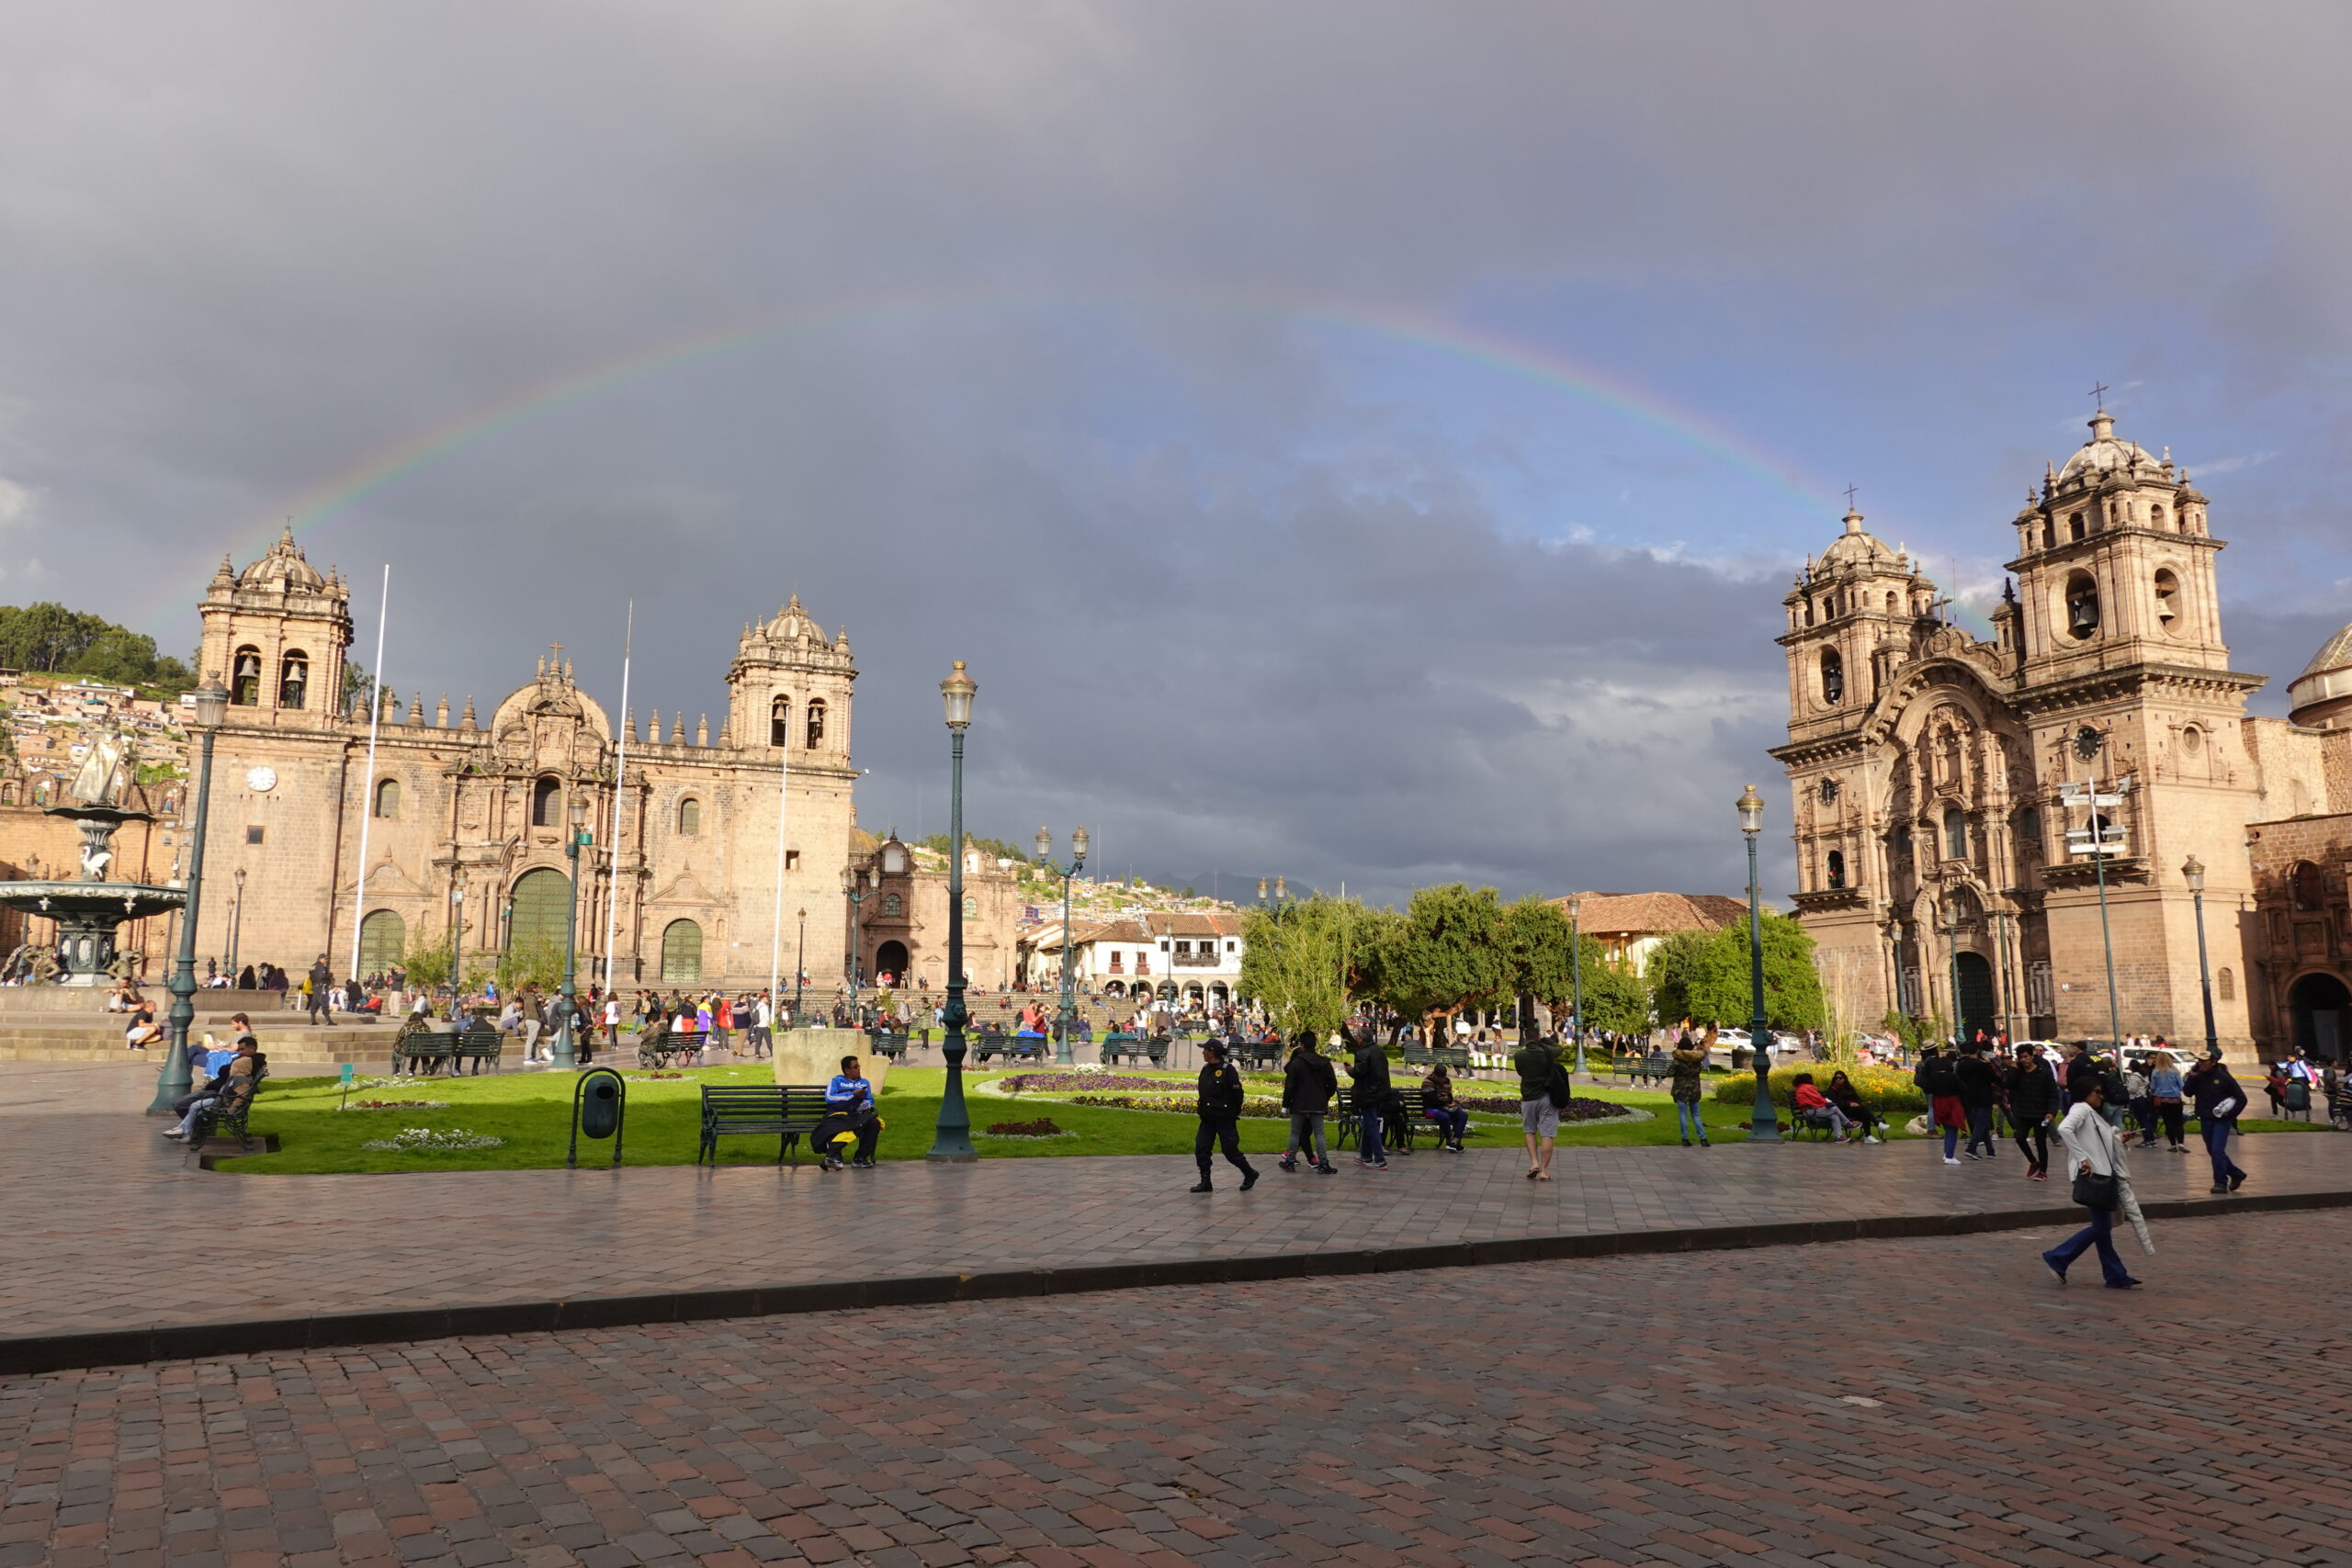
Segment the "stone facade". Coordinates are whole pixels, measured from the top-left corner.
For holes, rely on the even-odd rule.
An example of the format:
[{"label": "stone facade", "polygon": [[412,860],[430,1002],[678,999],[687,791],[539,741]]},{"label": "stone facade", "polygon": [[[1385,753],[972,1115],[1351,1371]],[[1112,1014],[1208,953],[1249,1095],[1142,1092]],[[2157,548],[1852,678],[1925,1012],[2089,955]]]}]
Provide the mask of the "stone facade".
[{"label": "stone facade", "polygon": [[[861,831],[853,836],[852,867],[865,874],[865,894],[851,936],[861,954],[859,971],[870,986],[888,976],[896,986],[927,991],[944,989],[947,979],[948,874],[945,865],[899,840],[895,828],[879,842]],[[964,847],[964,964],[969,984],[986,990],[1008,988],[1014,983],[1017,936],[1023,899],[1017,876],[967,840]]]},{"label": "stone facade", "polygon": [[[664,737],[658,709],[640,739],[633,711],[619,728],[576,682],[560,647],[481,722],[469,697],[454,719],[445,696],[428,719],[418,697],[404,710],[386,693],[371,781],[367,700],[339,701],[352,629],[346,584],[310,565],[289,534],[243,572],[225,560],[202,602],[202,671],[226,678],[232,702],[216,747],[198,950],[227,953],[238,872],[244,873],[239,957],[301,968],[322,951],[339,974],[351,967],[356,933],[361,974],[390,968],[406,950],[457,935],[469,968],[487,967],[508,944],[561,943],[572,886],[567,846],[575,801],[594,840],[580,853],[576,949],[601,979],[608,956],[616,984],[765,986],[775,953],[789,975],[799,909],[825,931],[848,929],[842,883],[854,824],[851,710],[855,671],[845,632],[829,639],[794,598],[772,620],[744,628],[727,673],[728,699],[716,736],[701,716],[690,735],[680,712]],[[812,983],[839,984],[843,944],[827,941],[807,955]]]},{"label": "stone facade", "polygon": [[[2331,741],[2301,710],[2290,721],[2247,718],[2244,704],[2265,678],[2232,670],[2222,635],[2207,499],[2170,460],[2118,437],[2102,410],[2083,449],[2045,475],[2012,522],[2018,547],[1989,642],[1949,622],[1948,604],[1914,558],[1871,536],[1850,511],[1842,536],[1801,572],[1786,599],[1789,742],[1774,750],[1792,784],[1798,916],[1818,940],[1825,975],[1838,970],[1864,1022],[1893,1008],[2026,1037],[2106,1037],[2110,1032],[2107,967],[2110,935],[2120,1028],[2193,1041],[2205,1035],[2198,952],[2199,911],[2181,868],[2193,856],[2205,866],[2204,932],[2214,987],[2215,1032],[2225,1047],[2276,1046],[2272,1010],[2250,1004],[2246,985],[2265,940],[2252,914],[2260,873],[2246,849],[2251,825],[2332,807]],[[2089,841],[2093,807],[2066,799],[2067,785],[2094,784],[2110,803],[2098,809],[2109,843],[2103,900],[2096,858],[2069,852]]]}]

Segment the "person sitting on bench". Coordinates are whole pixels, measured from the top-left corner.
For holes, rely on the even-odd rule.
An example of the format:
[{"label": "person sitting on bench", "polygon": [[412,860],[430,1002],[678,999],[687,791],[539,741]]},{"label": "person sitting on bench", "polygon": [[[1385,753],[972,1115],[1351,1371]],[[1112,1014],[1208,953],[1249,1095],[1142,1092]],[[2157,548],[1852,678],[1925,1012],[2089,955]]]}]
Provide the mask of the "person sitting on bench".
[{"label": "person sitting on bench", "polygon": [[1441,1147],[1454,1152],[1464,1152],[1463,1142],[1469,1119],[1468,1112],[1458,1105],[1452,1081],[1445,1066],[1441,1063],[1432,1066],[1423,1082],[1423,1116],[1437,1123],[1441,1131]]},{"label": "person sitting on bench", "polygon": [[1815,1085],[1811,1073],[1799,1073],[1793,1080],[1792,1105],[1799,1119],[1806,1122],[1827,1125],[1835,1132],[1837,1143],[1846,1143],[1850,1124],[1844,1111],[1830,1102]]},{"label": "person sitting on bench", "polygon": [[260,1060],[254,1036],[243,1033],[238,1040],[235,1056],[201,1089],[175,1100],[173,1110],[182,1119],[173,1127],[164,1131],[162,1136],[183,1141],[189,1137],[200,1114],[259,1070]]},{"label": "person sitting on bench", "polygon": [[821,1156],[821,1168],[830,1171],[841,1169],[843,1164],[836,1149],[844,1134],[854,1134],[856,1141],[855,1167],[859,1168],[874,1168],[875,1152],[883,1123],[875,1112],[872,1084],[862,1076],[860,1059],[851,1055],[841,1059],[842,1072],[831,1080],[825,1092],[828,1112],[810,1137]]},{"label": "person sitting on bench", "polygon": [[1845,1071],[1835,1072],[1826,1092],[1826,1098],[1831,1105],[1844,1114],[1848,1121],[1863,1132],[1865,1144],[1880,1142],[1879,1129],[1883,1122],[1868,1105]]}]

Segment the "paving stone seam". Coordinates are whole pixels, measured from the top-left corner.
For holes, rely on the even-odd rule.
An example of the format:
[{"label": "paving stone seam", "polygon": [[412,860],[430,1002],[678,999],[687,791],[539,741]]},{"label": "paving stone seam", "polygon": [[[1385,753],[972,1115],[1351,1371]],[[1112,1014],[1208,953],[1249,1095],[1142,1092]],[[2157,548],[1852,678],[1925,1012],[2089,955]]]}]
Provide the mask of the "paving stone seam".
[{"label": "paving stone seam", "polygon": [[[1951,1236],[2075,1224],[2082,1211],[2069,1204],[2030,1208],[1509,1237],[1411,1247],[1336,1248],[1314,1253],[1249,1254],[1108,1265],[1048,1266],[992,1271],[881,1276],[775,1286],[734,1287],[150,1325],[97,1331],[0,1336],[0,1376],[21,1376],[98,1367],[437,1339],[1019,1298],[1165,1287],[1252,1282],[1678,1252],[1728,1250],[1854,1241]],[[2146,1202],[2143,1211],[2152,1221],[2352,1207],[2352,1188],[2339,1190]]]}]

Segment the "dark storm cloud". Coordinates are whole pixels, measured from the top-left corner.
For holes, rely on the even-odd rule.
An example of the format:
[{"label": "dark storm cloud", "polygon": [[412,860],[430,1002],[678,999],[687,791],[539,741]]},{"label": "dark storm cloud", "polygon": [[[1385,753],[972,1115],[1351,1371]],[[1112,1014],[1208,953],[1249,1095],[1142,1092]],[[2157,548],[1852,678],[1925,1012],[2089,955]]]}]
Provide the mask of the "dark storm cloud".
[{"label": "dark storm cloud", "polygon": [[[857,645],[867,820],[940,827],[935,680],[959,656],[982,680],[972,825],[998,832],[1087,820],[1112,867],[1177,875],[1266,870],[1381,896],[1454,874],[1523,887],[1736,885],[1728,804],[1780,729],[1779,593],[1796,552],[1714,500],[1681,501],[1687,453],[1600,450],[1600,491],[1651,485],[1616,549],[1576,543],[1581,498],[1509,517],[1489,485],[1562,411],[1471,431],[1389,389],[1369,398],[1287,312],[1324,300],[1529,312],[1585,288],[1625,311],[1584,321],[1625,378],[1690,387],[1716,417],[1894,491],[1893,513],[1962,519],[1936,547],[1984,564],[2077,367],[2150,382],[2149,418],[2280,458],[2212,479],[2243,584],[2234,637],[2284,683],[2329,606],[2273,539],[2339,549],[2344,311],[2330,269],[2347,241],[2341,14],[2325,8],[1970,7],[1470,5],[409,4],[391,6],[17,6],[0,27],[0,584],[134,617],[178,649],[209,565],[339,472],[567,376],[741,323],[801,324],[502,424],[300,531],[322,563],[395,566],[394,684],[492,699],[558,637],[611,701],[622,604],[639,606],[638,706],[716,713],[734,630],[797,589]],[[2269,432],[2227,428],[2235,409],[2281,409]]]}]

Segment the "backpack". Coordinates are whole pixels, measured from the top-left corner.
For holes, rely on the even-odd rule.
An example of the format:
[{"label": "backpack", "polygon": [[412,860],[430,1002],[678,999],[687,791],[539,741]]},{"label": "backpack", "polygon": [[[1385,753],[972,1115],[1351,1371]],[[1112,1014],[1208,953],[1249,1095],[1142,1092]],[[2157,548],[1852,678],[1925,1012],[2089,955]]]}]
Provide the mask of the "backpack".
[{"label": "backpack", "polygon": [[1566,1110],[1572,1098],[1572,1086],[1567,1069],[1564,1062],[1555,1057],[1551,1066],[1545,1086],[1546,1097],[1555,1110]]}]

